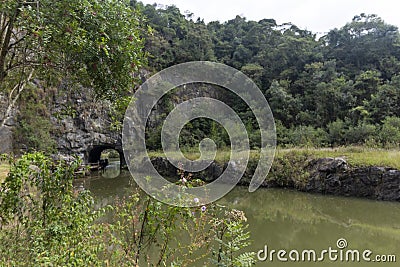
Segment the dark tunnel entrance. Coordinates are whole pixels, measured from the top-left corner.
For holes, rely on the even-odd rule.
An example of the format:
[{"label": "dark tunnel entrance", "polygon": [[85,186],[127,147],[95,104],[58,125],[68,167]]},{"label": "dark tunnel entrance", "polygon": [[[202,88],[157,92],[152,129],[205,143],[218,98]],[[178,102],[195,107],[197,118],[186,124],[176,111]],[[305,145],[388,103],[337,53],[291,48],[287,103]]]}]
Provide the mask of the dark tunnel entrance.
[{"label": "dark tunnel entrance", "polygon": [[102,152],[109,149],[114,150],[119,153],[119,159],[121,168],[125,165],[125,161],[122,149],[121,147],[109,145],[96,145],[89,149],[87,153],[87,163],[91,164],[100,163],[101,159]]}]

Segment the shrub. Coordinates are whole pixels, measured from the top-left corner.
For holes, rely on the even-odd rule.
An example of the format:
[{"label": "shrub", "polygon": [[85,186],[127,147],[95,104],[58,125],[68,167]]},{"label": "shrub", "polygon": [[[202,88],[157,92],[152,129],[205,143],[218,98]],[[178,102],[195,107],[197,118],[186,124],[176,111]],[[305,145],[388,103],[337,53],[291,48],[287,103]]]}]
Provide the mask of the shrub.
[{"label": "shrub", "polygon": [[[144,265],[159,266],[192,266],[194,262],[201,262],[206,265],[211,261],[219,266],[244,266],[253,264],[255,253],[241,251],[248,245],[249,234],[246,230],[246,219],[242,212],[214,204],[202,207],[186,208],[165,205],[134,189],[128,197],[116,201],[114,206],[101,210],[94,210],[93,199],[88,191],[77,192],[73,186],[74,173],[80,164],[78,160],[69,165],[62,162],[56,165],[42,153],[25,154],[16,161],[10,160],[11,168],[5,180],[0,186],[0,262],[7,266],[140,266]],[[199,181],[193,180],[182,172],[186,186],[195,186]]]},{"label": "shrub", "polygon": [[319,147],[326,146],[328,143],[328,136],[326,132],[321,128],[319,128],[315,129],[314,127],[310,126],[299,126],[294,128],[290,129],[289,135],[290,143],[296,146]]},{"label": "shrub", "polygon": [[72,266],[95,265],[99,264],[97,253],[102,247],[96,238],[98,229],[94,221],[102,213],[91,210],[92,199],[88,191],[78,192],[74,191],[72,183],[74,176],[74,172],[79,164],[79,160],[69,165],[62,163],[55,165],[41,153],[25,154],[16,162],[11,162],[10,172],[0,187],[0,220],[1,224],[0,241],[0,261],[11,266],[41,266],[45,265]]},{"label": "shrub", "polygon": [[375,135],[376,130],[376,126],[368,123],[366,122],[362,122],[355,126],[350,126],[347,130],[345,134],[347,142],[347,143],[354,144],[364,144]]},{"label": "shrub", "polygon": [[313,159],[313,155],[306,150],[292,150],[292,151],[281,153],[283,154],[276,154],[273,164],[267,178],[271,182],[275,183],[282,187],[301,187],[305,185],[309,176],[309,174],[305,168],[307,162]]},{"label": "shrub", "polygon": [[386,117],[380,130],[379,135],[379,139],[382,144],[383,145],[387,147],[399,147],[400,145],[400,118],[396,117]]},{"label": "shrub", "polygon": [[339,119],[335,121],[328,124],[327,127],[329,142],[332,146],[335,146],[344,144],[346,137],[345,132],[346,134],[345,123],[341,120]]}]

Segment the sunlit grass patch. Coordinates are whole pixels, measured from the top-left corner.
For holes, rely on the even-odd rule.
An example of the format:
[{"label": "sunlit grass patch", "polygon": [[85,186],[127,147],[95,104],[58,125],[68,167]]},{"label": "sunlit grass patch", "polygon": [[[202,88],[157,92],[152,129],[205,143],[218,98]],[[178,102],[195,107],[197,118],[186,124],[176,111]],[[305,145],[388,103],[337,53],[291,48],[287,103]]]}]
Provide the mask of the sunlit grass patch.
[{"label": "sunlit grass patch", "polygon": [[0,161],[0,182],[3,182],[7,175],[9,171],[10,167],[8,164]]},{"label": "sunlit grass patch", "polygon": [[285,154],[290,152],[295,153],[306,153],[310,155],[310,157],[320,158],[331,157],[335,158],[340,157],[344,159],[353,166],[374,166],[389,167],[393,168],[400,169],[400,150],[390,149],[376,149],[361,147],[357,147],[351,146],[349,147],[328,148],[322,149],[304,148],[282,149],[277,149],[277,156],[284,156]]},{"label": "sunlit grass patch", "polygon": [[[324,158],[328,157],[337,158],[339,157],[344,159],[351,165],[356,167],[367,166],[373,166],[388,167],[400,169],[400,150],[390,149],[382,149],[370,148],[355,146],[348,147],[326,148],[292,148],[288,149],[278,148],[275,154],[276,159],[282,158],[289,153],[294,154],[300,154],[307,155],[310,159],[315,158]],[[219,163],[225,163],[229,161],[230,157],[230,151],[227,149],[217,150],[215,161]],[[191,160],[197,160],[200,156],[200,151],[193,149],[186,151],[182,151],[185,157]],[[165,157],[165,154],[161,151],[153,151],[149,153],[150,158],[159,157]],[[250,153],[250,160],[258,160],[259,156],[259,150],[252,150]]]},{"label": "sunlit grass patch", "polygon": [[[227,149],[218,149],[216,155],[215,160],[218,164],[219,163],[223,164],[229,161],[231,157],[231,151]],[[183,150],[182,153],[187,159],[191,160],[195,160],[199,159],[201,155],[199,151],[194,149],[190,149],[192,150]],[[166,157],[163,151],[149,151],[148,154],[150,158],[161,157]],[[251,150],[250,153],[249,160],[252,160],[257,159],[258,161],[259,155],[259,151],[257,150]],[[234,158],[237,157],[241,158],[245,157],[246,153],[245,152],[237,154],[233,153],[232,157]],[[180,153],[176,153],[177,158],[179,154]]]}]

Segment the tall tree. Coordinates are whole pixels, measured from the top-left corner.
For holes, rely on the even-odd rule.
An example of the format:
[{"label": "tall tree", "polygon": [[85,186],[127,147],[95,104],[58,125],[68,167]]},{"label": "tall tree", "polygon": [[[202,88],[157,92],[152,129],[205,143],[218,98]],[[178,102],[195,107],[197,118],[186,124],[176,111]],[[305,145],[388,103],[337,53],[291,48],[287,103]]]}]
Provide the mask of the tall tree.
[{"label": "tall tree", "polygon": [[[5,110],[0,110],[7,118],[27,84],[34,78],[40,79],[47,84],[57,85],[61,79],[66,79],[72,84],[78,84],[94,88],[98,96],[114,100],[133,86],[134,80],[132,72],[137,71],[143,61],[142,43],[140,27],[141,18],[137,11],[129,6],[129,1],[119,0],[62,0],[58,1],[46,0],[8,0],[0,2],[0,94],[8,96]],[[4,119],[0,124],[0,130],[4,125]]]},{"label": "tall tree", "polygon": [[398,74],[392,78],[392,80],[378,87],[377,92],[371,96],[371,100],[367,104],[368,110],[371,114],[372,119],[377,123],[379,123],[385,119],[385,117],[400,117],[400,76]]},{"label": "tall tree", "polygon": [[324,37],[328,44],[326,54],[329,58],[335,58],[338,63],[339,70],[349,73],[351,78],[357,75],[360,71],[364,71],[370,69],[379,69],[380,62],[384,59],[392,56],[399,57],[400,55],[399,43],[400,39],[397,27],[386,23],[378,16],[373,14],[369,15],[363,13],[354,17],[352,21],[340,29],[336,29],[332,30]]}]

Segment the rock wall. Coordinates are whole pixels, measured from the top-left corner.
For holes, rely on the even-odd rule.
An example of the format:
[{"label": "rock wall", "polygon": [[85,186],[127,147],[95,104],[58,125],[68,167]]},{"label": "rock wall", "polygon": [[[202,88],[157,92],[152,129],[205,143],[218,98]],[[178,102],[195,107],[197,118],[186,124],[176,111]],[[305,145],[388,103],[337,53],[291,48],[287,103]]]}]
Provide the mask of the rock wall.
[{"label": "rock wall", "polygon": [[360,197],[382,200],[400,201],[400,171],[392,168],[382,167],[351,167],[342,158],[324,158],[314,160],[309,163],[310,176],[306,184],[298,189],[303,191],[337,195]]},{"label": "rock wall", "polygon": [[[384,167],[352,167],[343,158],[320,158],[304,162],[304,172],[308,175],[302,179],[302,182],[298,182],[298,177],[286,177],[287,181],[284,182],[276,180],[277,175],[271,171],[262,186],[267,188],[276,187],[281,187],[292,188],[304,192],[328,194],[335,195],[367,198],[371,199],[393,201],[400,201],[400,170]],[[226,166],[225,164],[214,162],[205,170],[192,176],[209,182],[215,180],[222,173]],[[164,158],[157,157],[152,159],[152,163],[159,173],[167,177],[177,177],[177,169]],[[238,184],[248,186],[254,170],[247,170]],[[279,164],[279,162],[274,162],[274,164]]]},{"label": "rock wall", "polygon": [[[80,155],[86,159],[90,158],[90,151],[94,148],[101,146],[105,148],[113,148],[122,153],[122,133],[111,128],[110,108],[111,104],[106,101],[101,101],[95,100],[94,93],[87,89],[78,90],[73,92],[64,89],[59,91],[67,93],[60,94],[55,100],[54,106],[51,112],[53,125],[57,128],[57,132],[54,137],[58,146],[59,153]],[[188,85],[188,88],[182,88],[174,94],[170,95],[169,101],[174,105],[181,102],[196,96],[206,96],[215,98],[219,95],[215,89],[207,87],[200,88],[195,85]],[[161,122],[160,114],[166,112],[165,103],[160,102],[153,110],[149,119],[149,125],[150,129]],[[59,116],[56,114],[63,114],[68,106],[73,109],[73,115]]]},{"label": "rock wall", "polygon": [[9,153],[13,151],[13,145],[12,147],[13,141],[13,132],[12,127],[8,126],[2,126],[4,127],[0,127],[0,154],[7,153]]},{"label": "rock wall", "polygon": [[112,129],[111,125],[110,110],[110,102],[96,100],[93,93],[88,89],[84,89],[74,91],[62,90],[62,93],[54,100],[54,104],[50,114],[52,114],[51,121],[56,129],[54,138],[58,147],[59,154],[78,155],[87,160],[92,149],[99,146],[106,148],[121,149],[121,132]]}]

